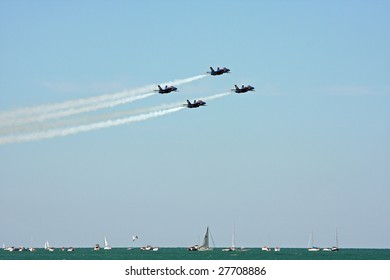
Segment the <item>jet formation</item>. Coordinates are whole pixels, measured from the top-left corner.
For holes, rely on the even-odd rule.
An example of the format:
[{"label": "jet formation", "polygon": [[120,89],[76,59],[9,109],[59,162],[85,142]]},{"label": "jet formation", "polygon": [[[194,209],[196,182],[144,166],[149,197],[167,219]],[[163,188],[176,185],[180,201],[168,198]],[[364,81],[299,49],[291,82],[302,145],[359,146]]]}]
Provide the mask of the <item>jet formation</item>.
[{"label": "jet formation", "polygon": [[[222,68],[218,67],[215,71],[212,66],[210,69],[212,71],[206,72],[209,74],[213,76],[221,75],[226,73],[230,73],[230,69],[229,69],[225,67]],[[167,94],[174,91],[175,93],[178,89],[176,88],[178,87],[165,85],[165,88],[162,88],[159,84],[158,86],[158,90],[154,91],[157,92],[161,94]],[[189,108],[197,108],[201,106],[206,106],[206,102],[205,102],[201,100],[196,100],[192,103],[188,100],[187,99],[187,104],[183,104],[183,106],[185,106]],[[235,88],[230,90],[237,92],[235,93],[244,93],[250,91],[254,91],[254,87],[250,85],[246,86],[242,85],[240,89],[237,85],[233,85],[235,86]]]}]

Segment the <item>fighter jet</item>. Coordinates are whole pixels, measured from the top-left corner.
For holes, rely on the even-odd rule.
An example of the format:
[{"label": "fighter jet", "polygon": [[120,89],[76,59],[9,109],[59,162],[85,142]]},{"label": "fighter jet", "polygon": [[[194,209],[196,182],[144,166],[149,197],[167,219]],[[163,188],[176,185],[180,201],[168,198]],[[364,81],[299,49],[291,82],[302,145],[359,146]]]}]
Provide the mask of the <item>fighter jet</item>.
[{"label": "fighter jet", "polygon": [[187,104],[184,104],[184,106],[187,106],[189,108],[196,108],[202,106],[206,106],[206,102],[205,102],[201,100],[194,100],[194,102],[192,103],[188,100],[187,99]]},{"label": "fighter jet", "polygon": [[160,89],[154,91],[157,92],[161,94],[165,94],[169,93],[173,91],[177,91],[177,88],[173,86],[168,87],[166,84],[165,88],[162,88],[159,84],[158,87]]},{"label": "fighter jet", "polygon": [[250,85],[246,86],[242,85],[242,87],[240,88],[236,85],[235,84],[235,89],[231,89],[231,90],[236,92],[237,93],[244,93],[250,91],[254,91],[254,87]]},{"label": "fighter jet", "polygon": [[221,68],[221,70],[218,66],[217,69],[218,70],[214,70],[211,66],[210,69],[212,71],[206,72],[214,76],[217,75],[221,75],[225,73],[229,73],[230,71],[231,70],[225,67]]}]

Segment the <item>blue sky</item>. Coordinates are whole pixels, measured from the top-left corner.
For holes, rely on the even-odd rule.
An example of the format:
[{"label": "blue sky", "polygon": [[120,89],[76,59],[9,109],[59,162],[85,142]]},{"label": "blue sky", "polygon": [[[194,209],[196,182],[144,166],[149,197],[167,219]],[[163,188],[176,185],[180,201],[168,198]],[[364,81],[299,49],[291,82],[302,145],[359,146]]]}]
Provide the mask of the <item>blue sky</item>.
[{"label": "blue sky", "polygon": [[132,234],[141,236],[135,245],[188,246],[197,243],[209,225],[217,246],[230,246],[232,225],[236,226],[237,246],[264,246],[306,247],[311,230],[318,246],[333,246],[336,227],[339,232],[340,246],[390,248],[390,222],[387,217],[390,210],[390,53],[390,20],[388,16],[390,4],[385,1],[178,1],[0,1],[0,112],[108,94],[203,74],[212,66],[228,66],[232,74],[206,78],[181,85],[178,93],[153,96],[139,101],[92,113],[73,116],[75,121],[90,115],[108,114],[209,96],[228,91],[235,84],[250,84],[256,87],[256,92],[243,95],[234,94],[207,102],[207,107],[179,112],[149,120],[64,137],[0,145],[0,242],[17,246],[29,246],[30,240],[39,248],[47,239],[55,246],[92,246],[107,237],[113,247],[130,246]]}]

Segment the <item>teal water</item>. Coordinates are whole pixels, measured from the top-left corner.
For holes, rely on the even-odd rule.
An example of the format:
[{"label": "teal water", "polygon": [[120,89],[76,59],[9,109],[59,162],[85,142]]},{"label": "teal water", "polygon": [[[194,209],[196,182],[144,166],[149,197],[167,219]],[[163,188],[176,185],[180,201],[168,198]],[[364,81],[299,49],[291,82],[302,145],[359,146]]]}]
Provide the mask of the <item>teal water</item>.
[{"label": "teal water", "polygon": [[275,251],[265,252],[258,248],[251,248],[246,251],[224,252],[219,248],[209,251],[198,252],[200,251],[191,252],[184,248],[162,248],[158,251],[143,251],[137,248],[130,250],[123,248],[114,248],[111,250],[106,250],[94,251],[90,248],[75,248],[74,252],[61,251],[59,248],[52,252],[47,251],[43,249],[38,249],[34,252],[24,251],[21,252],[17,251],[12,252],[0,250],[0,260],[390,260],[390,249],[341,249],[337,252],[329,252],[325,251],[313,252],[308,252],[307,249],[286,248],[282,248],[280,252],[273,252]]}]

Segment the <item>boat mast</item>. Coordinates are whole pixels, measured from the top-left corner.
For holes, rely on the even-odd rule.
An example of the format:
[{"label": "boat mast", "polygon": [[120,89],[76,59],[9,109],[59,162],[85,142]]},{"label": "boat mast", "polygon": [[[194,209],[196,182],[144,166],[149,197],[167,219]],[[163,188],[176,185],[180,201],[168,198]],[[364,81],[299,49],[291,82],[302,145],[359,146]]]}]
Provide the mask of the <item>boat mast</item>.
[{"label": "boat mast", "polygon": [[233,227],[232,242],[232,249],[235,249],[235,223]]}]

